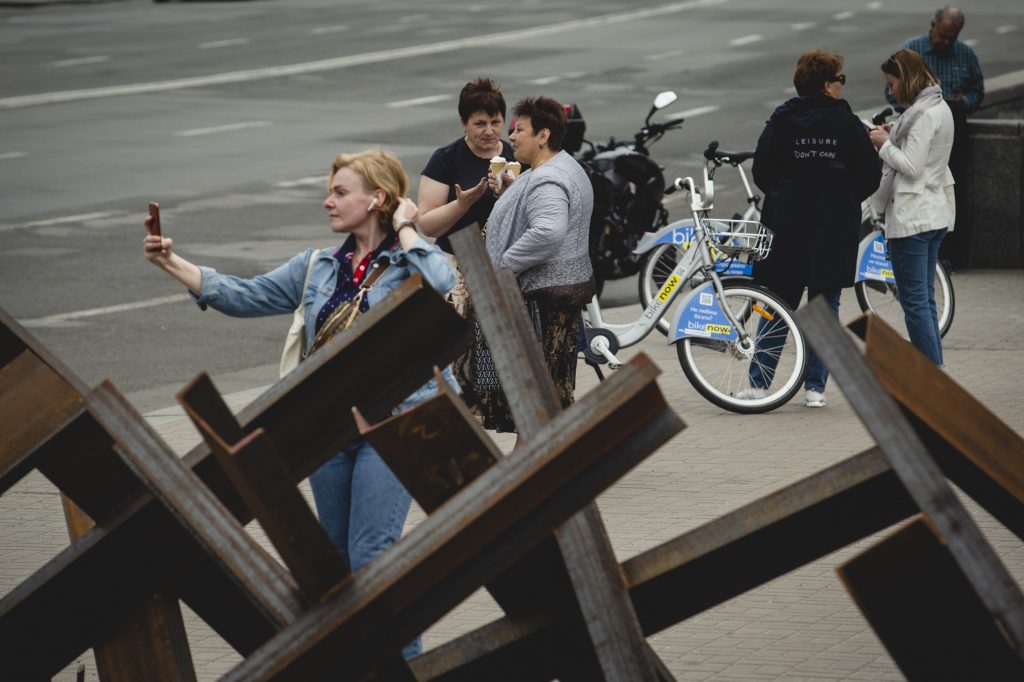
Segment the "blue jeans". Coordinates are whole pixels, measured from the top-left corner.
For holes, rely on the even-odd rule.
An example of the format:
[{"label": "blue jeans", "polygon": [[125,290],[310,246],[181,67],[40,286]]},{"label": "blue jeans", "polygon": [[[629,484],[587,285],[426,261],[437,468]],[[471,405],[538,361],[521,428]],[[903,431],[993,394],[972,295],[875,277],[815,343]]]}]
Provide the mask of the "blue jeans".
[{"label": "blue jeans", "polygon": [[[751,386],[758,388],[769,388],[772,384],[779,357],[779,351],[784,345],[788,336],[788,325],[780,318],[769,320],[763,318],[759,321],[756,337],[756,349],[748,373]],[[804,386],[806,390],[824,391],[829,372],[808,345],[808,360]],[[837,317],[840,303],[841,289],[823,290],[808,287],[808,301],[819,295],[823,295]],[[776,293],[795,311],[803,293],[803,287],[793,287],[788,291]]]},{"label": "blue jeans", "polygon": [[935,274],[939,248],[947,230],[943,228],[921,233],[907,237],[888,240],[894,275],[900,302],[904,312],[906,326],[912,344],[939,367],[944,365],[935,299]]},{"label": "blue jeans", "polygon": [[[309,478],[319,519],[329,537],[353,572],[357,571],[397,541],[401,535],[411,502],[411,497],[371,445],[363,439],[350,444],[314,472]],[[421,653],[421,641],[417,639],[402,650],[404,658],[410,658]]]}]

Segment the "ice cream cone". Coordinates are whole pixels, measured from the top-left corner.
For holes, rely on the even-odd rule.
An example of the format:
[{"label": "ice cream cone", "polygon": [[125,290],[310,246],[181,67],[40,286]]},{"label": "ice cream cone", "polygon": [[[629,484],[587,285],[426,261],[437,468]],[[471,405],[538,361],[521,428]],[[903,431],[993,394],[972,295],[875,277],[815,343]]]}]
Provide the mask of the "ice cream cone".
[{"label": "ice cream cone", "polygon": [[502,178],[502,172],[506,166],[506,161],[504,157],[500,156],[493,156],[490,161],[490,172],[496,177],[497,189],[499,192],[502,188],[503,183]]},{"label": "ice cream cone", "polygon": [[504,170],[507,164],[505,158],[501,156],[493,156],[490,161],[490,169],[491,173],[497,176]]},{"label": "ice cream cone", "polygon": [[516,161],[509,161],[505,167],[505,171],[514,178],[518,176],[520,172],[521,168],[521,164]]}]

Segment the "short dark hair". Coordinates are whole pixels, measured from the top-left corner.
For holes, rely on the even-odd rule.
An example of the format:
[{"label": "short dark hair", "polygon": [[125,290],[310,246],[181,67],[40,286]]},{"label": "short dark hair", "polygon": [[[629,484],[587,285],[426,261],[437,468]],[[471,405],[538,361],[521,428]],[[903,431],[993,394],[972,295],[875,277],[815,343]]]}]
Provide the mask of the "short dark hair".
[{"label": "short dark hair", "polygon": [[463,88],[460,94],[458,109],[462,122],[466,123],[471,115],[481,111],[491,116],[500,114],[503,119],[506,113],[506,104],[499,87],[489,78],[481,77],[467,83]]},{"label": "short dark hair", "polygon": [[529,117],[534,133],[544,129],[549,129],[548,145],[555,151],[561,151],[567,128],[567,117],[564,105],[550,98],[542,97],[535,98],[525,98],[516,103],[513,109],[514,115],[520,118]]},{"label": "short dark hair", "polygon": [[833,78],[842,68],[843,60],[841,56],[822,49],[817,49],[801,54],[797,62],[793,82],[798,94],[803,97],[821,93],[826,82]]}]

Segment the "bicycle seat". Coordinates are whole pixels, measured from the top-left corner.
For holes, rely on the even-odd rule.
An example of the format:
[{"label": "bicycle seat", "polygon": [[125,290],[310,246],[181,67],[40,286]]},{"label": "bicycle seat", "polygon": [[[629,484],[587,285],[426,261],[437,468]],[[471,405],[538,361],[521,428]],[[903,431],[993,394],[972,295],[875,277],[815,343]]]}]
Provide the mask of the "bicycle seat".
[{"label": "bicycle seat", "polygon": [[737,165],[753,157],[755,153],[754,150],[742,151],[731,151],[723,150],[710,146],[704,152],[705,159],[722,161],[733,165]]}]

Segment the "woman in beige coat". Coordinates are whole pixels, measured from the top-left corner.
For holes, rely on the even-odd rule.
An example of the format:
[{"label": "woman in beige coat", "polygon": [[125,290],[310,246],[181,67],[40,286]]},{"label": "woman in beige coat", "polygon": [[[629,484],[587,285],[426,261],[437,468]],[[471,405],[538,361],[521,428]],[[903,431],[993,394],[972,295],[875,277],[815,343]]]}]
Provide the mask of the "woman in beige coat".
[{"label": "woman in beige coat", "polygon": [[885,213],[885,232],[893,264],[894,275],[911,342],[939,367],[944,366],[935,300],[934,281],[939,247],[947,231],[953,229],[955,210],[952,176],[947,166],[953,142],[954,128],[952,113],[942,98],[939,81],[916,52],[902,49],[880,66],[891,93],[906,110],[895,124],[873,129],[869,135],[883,162],[882,184],[872,199],[875,209]]}]

